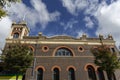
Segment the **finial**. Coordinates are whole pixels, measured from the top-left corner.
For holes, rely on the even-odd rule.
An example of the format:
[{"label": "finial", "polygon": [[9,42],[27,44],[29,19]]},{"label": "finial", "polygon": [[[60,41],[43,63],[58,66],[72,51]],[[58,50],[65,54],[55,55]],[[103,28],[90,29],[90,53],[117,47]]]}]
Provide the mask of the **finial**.
[{"label": "finial", "polygon": [[112,35],[110,33],[108,36],[108,39],[113,39]]},{"label": "finial", "polygon": [[87,37],[85,33],[82,34],[82,39],[85,40],[86,40],[86,36]]},{"label": "finial", "polygon": [[42,36],[42,32],[39,32],[38,35],[41,36]]},{"label": "finial", "polygon": [[103,35],[101,34],[99,34],[99,38],[102,38],[103,40]]}]

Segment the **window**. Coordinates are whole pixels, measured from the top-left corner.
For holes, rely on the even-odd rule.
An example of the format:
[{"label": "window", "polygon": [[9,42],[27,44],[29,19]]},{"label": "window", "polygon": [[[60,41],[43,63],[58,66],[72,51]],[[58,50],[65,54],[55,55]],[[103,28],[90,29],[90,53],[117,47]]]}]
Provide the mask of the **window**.
[{"label": "window", "polygon": [[[109,73],[107,74],[108,80],[118,80],[116,79],[115,73],[112,73],[111,75]],[[112,76],[112,77],[111,77]]]},{"label": "window", "polygon": [[66,48],[62,48],[58,49],[55,55],[56,56],[73,56],[72,52],[68,49]]},{"label": "window", "polygon": [[113,49],[112,47],[111,49],[114,54],[115,50],[114,47]]},{"label": "window", "polygon": [[116,80],[116,77],[114,72],[113,75],[113,80]]},{"label": "window", "polygon": [[75,80],[75,72],[73,68],[70,68],[68,71],[68,80]]},{"label": "window", "polygon": [[84,50],[85,49],[81,46],[79,46],[78,49],[79,52],[83,52]]},{"label": "window", "polygon": [[43,80],[43,70],[44,69],[40,68],[38,70],[37,76],[37,80]]},{"label": "window", "polygon": [[88,66],[87,68],[88,72],[89,80],[96,80],[96,77],[94,68],[92,66]]},{"label": "window", "polygon": [[29,45],[29,50],[30,52],[34,52],[34,47],[30,46]]},{"label": "window", "polygon": [[105,80],[103,72],[99,67],[98,69],[98,74],[99,80]]},{"label": "window", "polygon": [[13,38],[19,38],[19,33],[14,33]]},{"label": "window", "polygon": [[53,80],[60,80],[59,77],[59,69],[57,68],[56,67],[53,71]]},{"label": "window", "polygon": [[25,73],[22,78],[22,80],[25,80]]},{"label": "window", "polygon": [[43,52],[47,52],[49,49],[49,47],[47,46],[43,46],[42,49]]}]

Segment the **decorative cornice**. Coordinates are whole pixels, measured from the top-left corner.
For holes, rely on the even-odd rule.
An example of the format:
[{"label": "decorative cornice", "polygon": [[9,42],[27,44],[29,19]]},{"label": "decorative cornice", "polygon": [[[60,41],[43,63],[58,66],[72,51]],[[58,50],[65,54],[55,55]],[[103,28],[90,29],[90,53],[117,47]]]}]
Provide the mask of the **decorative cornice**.
[{"label": "decorative cornice", "polygon": [[33,38],[35,39],[6,39],[6,43],[16,43],[20,42],[18,43],[32,44],[77,44],[90,45],[102,45],[103,44],[106,45],[115,45],[115,41],[111,40],[113,41],[106,40],[102,42],[102,44],[101,44],[101,42],[98,40],[90,40],[86,41],[80,40],[58,40],[60,39],[56,40],[50,40],[48,39],[44,40],[40,40],[36,38],[37,39]]}]

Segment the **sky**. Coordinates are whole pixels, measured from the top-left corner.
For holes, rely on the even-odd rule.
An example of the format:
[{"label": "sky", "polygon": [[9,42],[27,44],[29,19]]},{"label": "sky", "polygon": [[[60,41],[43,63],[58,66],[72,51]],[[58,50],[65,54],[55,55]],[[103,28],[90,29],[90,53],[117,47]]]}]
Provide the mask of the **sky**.
[{"label": "sky", "polygon": [[98,37],[100,33],[101,34],[105,37],[106,37],[110,34],[111,34],[116,42],[116,45],[119,46],[120,44],[120,0],[23,0],[23,2],[19,3],[11,3],[11,6],[5,6],[4,10],[5,9],[8,13],[8,16],[4,17],[0,20],[0,46],[1,44],[0,49],[2,49],[5,43],[5,40],[9,33],[11,26],[12,22],[18,22],[25,21],[30,30],[30,35],[33,36],[37,36],[39,32],[42,32],[43,35],[50,37],[50,36],[59,35],[68,35],[73,37],[78,38],[82,36],[82,34],[86,34],[88,38],[89,37]]}]

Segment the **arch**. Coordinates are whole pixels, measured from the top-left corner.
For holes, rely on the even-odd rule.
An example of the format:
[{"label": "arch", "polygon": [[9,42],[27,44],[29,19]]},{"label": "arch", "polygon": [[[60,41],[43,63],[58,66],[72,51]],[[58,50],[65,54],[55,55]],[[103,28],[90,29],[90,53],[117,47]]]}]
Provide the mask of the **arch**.
[{"label": "arch", "polygon": [[53,52],[52,56],[55,56],[56,51],[61,48],[65,48],[69,50],[70,50],[70,51],[74,57],[75,55],[75,54],[73,50],[69,47],[65,46],[58,46],[58,48],[57,46]]},{"label": "arch", "polygon": [[60,70],[59,69],[55,67],[53,70],[53,80],[60,80]]},{"label": "arch", "polygon": [[42,68],[44,72],[45,70],[44,66],[37,66],[35,69],[36,72],[39,68]]},{"label": "arch", "polygon": [[34,52],[35,51],[34,47],[30,45],[31,46],[27,46]]},{"label": "arch", "polygon": [[37,73],[37,80],[43,80],[43,69],[42,68],[38,68]]},{"label": "arch", "polygon": [[114,72],[113,75],[113,79],[116,80],[116,77]]},{"label": "arch", "polygon": [[93,66],[89,65],[87,67],[88,76],[89,80],[96,80],[96,76],[95,69],[94,70]]},{"label": "arch", "polygon": [[87,71],[87,66],[89,66],[89,65],[93,67],[96,72],[98,67],[91,63],[88,63],[84,66],[84,70]]},{"label": "arch", "polygon": [[76,68],[74,66],[70,65],[71,66],[68,66],[66,70],[68,71],[71,67],[72,68],[76,71]]},{"label": "arch", "polygon": [[11,35],[13,36],[15,33],[19,33],[20,36],[20,32],[19,31],[15,31],[14,32],[13,31]]},{"label": "arch", "polygon": [[20,34],[19,32],[14,32],[13,34],[13,38],[19,38]]},{"label": "arch", "polygon": [[75,72],[74,68],[70,67],[68,70],[68,80],[75,80]]},{"label": "arch", "polygon": [[97,68],[97,71],[98,75],[97,73],[99,80],[105,80],[105,79],[104,75],[103,70],[102,71],[100,67]]},{"label": "arch", "polygon": [[61,70],[62,69],[58,66],[56,65],[52,67],[51,70],[52,71],[56,68],[58,68],[60,72]]}]

